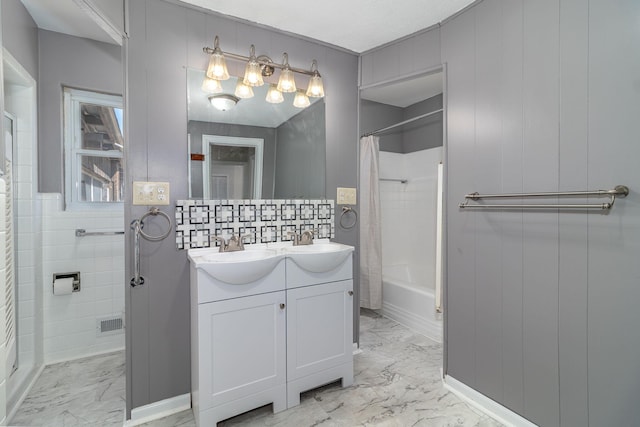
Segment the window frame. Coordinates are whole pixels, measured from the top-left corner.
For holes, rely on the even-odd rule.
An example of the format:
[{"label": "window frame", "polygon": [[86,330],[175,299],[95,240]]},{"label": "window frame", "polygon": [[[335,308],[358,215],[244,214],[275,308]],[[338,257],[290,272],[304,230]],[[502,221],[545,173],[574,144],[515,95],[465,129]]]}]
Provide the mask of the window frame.
[{"label": "window frame", "polygon": [[67,87],[63,87],[63,117],[64,171],[65,210],[83,210],[104,209],[111,210],[122,209],[124,201],[80,201],[78,193],[82,178],[81,156],[112,158],[118,158],[124,160],[124,150],[99,150],[82,148],[82,133],[80,116],[82,103],[116,108],[124,110],[122,96]]}]

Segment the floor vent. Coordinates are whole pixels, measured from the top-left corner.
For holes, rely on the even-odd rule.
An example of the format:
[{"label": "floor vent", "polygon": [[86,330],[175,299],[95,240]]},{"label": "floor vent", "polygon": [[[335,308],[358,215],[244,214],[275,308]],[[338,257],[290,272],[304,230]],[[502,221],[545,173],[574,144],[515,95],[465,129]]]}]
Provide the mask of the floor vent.
[{"label": "floor vent", "polygon": [[108,317],[104,318],[100,318],[96,320],[97,326],[96,330],[98,336],[110,335],[115,334],[122,333],[124,329],[124,324],[122,316],[120,315],[116,316]]}]

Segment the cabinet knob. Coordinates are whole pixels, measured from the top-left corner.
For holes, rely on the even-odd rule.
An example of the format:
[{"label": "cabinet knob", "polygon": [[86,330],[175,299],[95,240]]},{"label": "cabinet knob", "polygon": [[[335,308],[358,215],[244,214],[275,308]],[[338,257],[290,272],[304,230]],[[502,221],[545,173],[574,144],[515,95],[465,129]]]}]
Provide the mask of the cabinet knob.
[{"label": "cabinet knob", "polygon": [[349,291],[348,292],[349,296],[353,296],[354,292],[351,290]]},{"label": "cabinet knob", "polygon": [[284,310],[285,309],[285,305],[284,303],[280,303],[279,306],[281,310]]}]

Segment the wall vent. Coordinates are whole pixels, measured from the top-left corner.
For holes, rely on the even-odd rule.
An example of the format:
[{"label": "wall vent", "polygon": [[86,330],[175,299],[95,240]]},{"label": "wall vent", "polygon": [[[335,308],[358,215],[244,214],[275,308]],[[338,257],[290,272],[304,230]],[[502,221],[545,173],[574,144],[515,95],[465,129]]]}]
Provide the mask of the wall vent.
[{"label": "wall vent", "polygon": [[114,316],[96,319],[96,332],[98,336],[111,335],[121,333],[124,331],[124,324],[122,314]]}]

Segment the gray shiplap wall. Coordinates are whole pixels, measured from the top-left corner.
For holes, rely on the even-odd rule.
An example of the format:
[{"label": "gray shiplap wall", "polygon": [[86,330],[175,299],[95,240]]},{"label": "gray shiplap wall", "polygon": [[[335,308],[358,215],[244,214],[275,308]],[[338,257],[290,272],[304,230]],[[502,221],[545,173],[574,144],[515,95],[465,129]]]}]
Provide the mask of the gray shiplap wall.
[{"label": "gray shiplap wall", "polygon": [[38,188],[40,192],[64,193],[64,177],[63,124],[61,118],[63,114],[63,86],[118,95],[122,95],[124,75],[122,61],[122,50],[120,46],[44,30],[38,30],[39,50],[38,121],[39,134],[38,143]]},{"label": "gray shiplap wall", "polygon": [[[326,186],[328,198],[335,198],[335,188],[339,186],[356,187],[357,103],[357,55],[284,34],[158,0],[130,0],[128,10],[129,38],[126,44],[128,150],[127,155],[127,188],[131,188],[132,181],[169,181],[171,185],[171,206],[161,208],[172,215],[175,200],[188,198],[186,137],[187,133],[186,67],[205,69],[208,61],[201,48],[212,45],[214,36],[219,34],[221,48],[226,51],[244,54],[252,43],[256,45],[256,52],[278,59],[285,50],[292,65],[305,68],[313,58],[317,59],[325,83],[326,127]],[[177,252],[173,238],[157,243],[143,241],[141,247],[142,274],[146,280],[146,285],[127,291],[127,409],[132,408],[190,392],[189,376],[190,368],[188,263],[184,251]],[[132,206],[130,193],[125,204],[125,225],[144,214],[146,207]],[[357,231],[336,229],[336,242],[357,245]],[[130,243],[126,255],[126,272],[132,273]],[[238,75],[241,66],[230,61],[230,73]],[[150,221],[150,227],[160,226],[162,222]]]},{"label": "gray shiplap wall", "polygon": [[[547,426],[600,425],[635,425],[640,417],[637,397],[640,393],[640,329],[640,312],[635,308],[640,298],[638,254],[640,250],[640,200],[638,196],[640,145],[640,131],[634,123],[640,115],[640,57],[635,53],[640,45],[640,3],[633,0],[483,0],[433,31],[432,39],[441,39],[441,60],[447,71],[447,197],[446,370],[450,375],[537,424]],[[460,211],[457,207],[464,194],[475,191],[491,192],[547,191],[610,188],[618,184],[630,185],[632,193],[606,214],[598,212]],[[405,51],[435,52],[431,44],[416,50],[416,38],[429,38],[423,34],[362,56],[362,84],[368,85],[417,72],[413,62],[395,64]],[[380,76],[372,76],[380,64]]]}]

